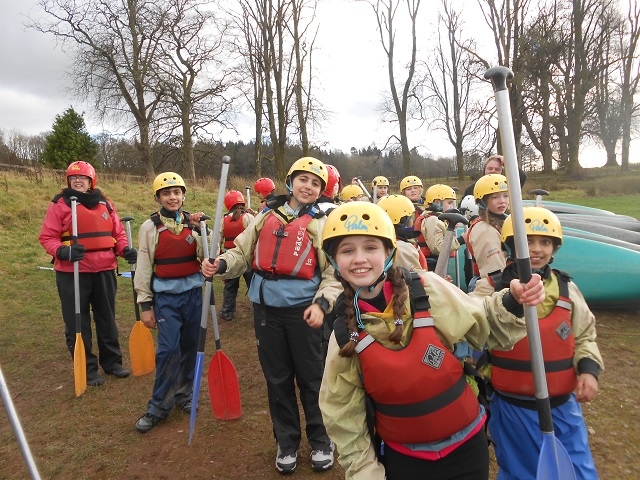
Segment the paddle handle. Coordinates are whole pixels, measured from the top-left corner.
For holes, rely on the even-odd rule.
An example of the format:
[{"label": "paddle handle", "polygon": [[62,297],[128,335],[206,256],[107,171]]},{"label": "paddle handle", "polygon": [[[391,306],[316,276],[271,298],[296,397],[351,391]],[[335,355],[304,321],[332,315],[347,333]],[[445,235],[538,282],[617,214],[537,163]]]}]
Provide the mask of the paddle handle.
[{"label": "paddle handle", "polygon": [[250,193],[251,191],[250,186],[245,186],[246,196],[246,205],[250,210],[251,208],[251,202]]},{"label": "paddle handle", "polygon": [[451,245],[452,245],[456,227],[458,223],[468,224],[467,218],[458,213],[449,212],[439,215],[440,220],[447,222],[447,227],[435,268],[435,273],[442,278],[445,278]]},{"label": "paddle handle", "polygon": [[357,182],[360,187],[362,190],[366,195],[371,202],[372,198],[371,193],[370,195],[367,189],[366,189],[361,180],[361,177],[357,177]]},{"label": "paddle handle", "polygon": [[[496,66],[486,71],[484,75],[493,85],[497,110],[500,134],[503,151],[506,174],[509,187],[509,194],[514,232],[514,239],[516,254],[516,261],[520,283],[526,283],[530,280],[532,275],[525,224],[514,134],[507,85],[507,80],[513,79],[513,72],[504,66]],[[524,308],[527,334],[529,345],[541,432],[546,433],[554,432],[543,358],[536,306],[525,305]]]},{"label": "paddle handle", "polygon": [[[136,321],[141,321],[140,309],[137,300],[137,294],[134,283],[135,274],[136,268],[136,264],[130,264],[131,280],[132,286],[135,315]],[[125,227],[128,245],[129,248],[133,248],[132,234],[131,230],[130,221],[134,219],[131,217],[124,217],[120,219],[125,223]]]},{"label": "paddle handle", "polygon": [[0,367],[0,395],[10,422],[29,472],[30,476],[33,480],[40,480],[40,476],[22,428],[9,391],[3,374]]},{"label": "paddle handle", "polygon": [[[80,298],[79,287],[79,262],[75,260],[73,267],[74,295],[75,320],[76,324],[76,334],[81,332]],[[71,207],[72,233],[71,242],[74,245],[78,243],[77,232],[78,229],[77,224],[77,197],[73,196],[70,197]]]}]

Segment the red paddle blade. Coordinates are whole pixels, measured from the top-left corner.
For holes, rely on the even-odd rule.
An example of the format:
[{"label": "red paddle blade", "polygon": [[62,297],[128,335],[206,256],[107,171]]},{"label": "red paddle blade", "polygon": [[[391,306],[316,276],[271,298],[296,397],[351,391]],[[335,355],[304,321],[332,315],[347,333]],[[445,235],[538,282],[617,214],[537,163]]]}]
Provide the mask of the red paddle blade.
[{"label": "red paddle blade", "polygon": [[242,411],[238,378],[235,368],[226,355],[221,351],[217,351],[214,355],[209,366],[208,375],[208,382],[211,404],[214,417],[221,420],[230,420],[240,418]]},{"label": "red paddle blade", "polygon": [[153,338],[149,329],[140,321],[136,321],[131,333],[129,340],[130,361],[133,375],[138,376],[144,375],[152,372],[155,368],[155,351]]}]

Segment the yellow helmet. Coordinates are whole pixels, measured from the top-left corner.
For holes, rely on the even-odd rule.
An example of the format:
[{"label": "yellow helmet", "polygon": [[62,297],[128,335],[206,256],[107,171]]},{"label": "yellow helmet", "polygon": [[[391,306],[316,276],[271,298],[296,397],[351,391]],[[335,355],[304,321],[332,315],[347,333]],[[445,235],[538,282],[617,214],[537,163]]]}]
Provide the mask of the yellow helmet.
[{"label": "yellow helmet", "polygon": [[389,181],[386,177],[382,176],[377,176],[372,180],[371,187],[373,188],[377,186],[390,186]]},{"label": "yellow helmet", "polygon": [[399,225],[403,218],[413,215],[415,208],[413,204],[409,198],[403,195],[396,195],[394,194],[381,198],[377,204],[387,213],[394,225]]},{"label": "yellow helmet", "polygon": [[368,202],[349,202],[340,205],[330,212],[325,223],[322,234],[322,246],[327,256],[332,257],[332,241],[342,236],[355,235],[365,235],[377,237],[388,240],[395,250],[396,246],[396,236],[395,229],[390,217],[379,205]]},{"label": "yellow helmet", "polygon": [[157,193],[160,189],[177,186],[181,187],[183,193],[186,193],[186,187],[184,181],[182,177],[176,173],[172,172],[165,172],[158,175],[155,179],[153,183],[153,190],[155,196]]},{"label": "yellow helmet", "polygon": [[[523,207],[526,235],[541,235],[551,237],[556,239],[556,251],[563,242],[562,229],[561,224],[557,216],[551,211],[542,207]],[[513,240],[514,232],[512,216],[510,214],[504,221],[501,233],[501,238],[503,243],[509,243]]]},{"label": "yellow helmet", "polygon": [[428,205],[432,203],[436,200],[452,199],[456,199],[456,194],[452,187],[442,184],[435,184],[427,189],[425,195],[425,201]]},{"label": "yellow helmet", "polygon": [[401,192],[405,189],[411,186],[418,186],[423,187],[423,185],[420,179],[416,176],[408,176],[404,178],[403,178],[400,183],[400,190]]},{"label": "yellow helmet", "polygon": [[499,174],[489,174],[482,177],[477,181],[474,187],[474,196],[476,200],[482,200],[485,196],[493,193],[508,192],[508,186],[506,176]]},{"label": "yellow helmet", "polygon": [[340,195],[342,201],[347,201],[350,199],[358,197],[364,195],[364,193],[360,186],[352,184],[345,186],[342,190]]},{"label": "yellow helmet", "polygon": [[292,177],[292,175],[296,172],[304,171],[312,173],[318,176],[321,180],[321,193],[325,190],[328,180],[328,172],[324,163],[319,160],[312,157],[302,157],[294,162],[291,166],[285,180],[286,185],[290,188]]}]

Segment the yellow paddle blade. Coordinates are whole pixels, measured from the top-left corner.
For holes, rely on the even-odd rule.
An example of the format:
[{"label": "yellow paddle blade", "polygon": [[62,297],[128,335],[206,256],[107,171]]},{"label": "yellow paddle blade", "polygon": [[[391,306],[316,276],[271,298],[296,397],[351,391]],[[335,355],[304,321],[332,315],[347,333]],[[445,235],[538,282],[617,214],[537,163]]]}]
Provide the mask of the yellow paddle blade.
[{"label": "yellow paddle blade", "polygon": [[86,355],[84,343],[80,333],[76,333],[76,340],[74,350],[74,373],[75,393],[76,397],[80,396],[86,391],[87,385],[86,362]]},{"label": "yellow paddle blade", "polygon": [[149,329],[140,321],[136,321],[131,333],[129,340],[130,360],[133,376],[141,376],[150,373],[155,369],[155,351],[153,338]]}]

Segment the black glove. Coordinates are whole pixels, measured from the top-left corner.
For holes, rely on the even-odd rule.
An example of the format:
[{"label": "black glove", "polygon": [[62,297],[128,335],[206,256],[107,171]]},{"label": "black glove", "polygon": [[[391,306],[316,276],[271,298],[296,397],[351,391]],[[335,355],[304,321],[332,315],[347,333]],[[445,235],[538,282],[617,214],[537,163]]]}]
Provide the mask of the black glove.
[{"label": "black glove", "polygon": [[135,264],[137,261],[137,257],[138,253],[136,248],[128,246],[124,248],[123,253],[123,258],[130,264]]},{"label": "black glove", "polygon": [[83,259],[85,254],[85,249],[84,245],[78,244],[74,244],[70,246],[63,246],[59,247],[56,253],[57,258],[61,260],[73,262],[79,261]]}]

